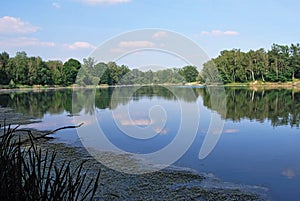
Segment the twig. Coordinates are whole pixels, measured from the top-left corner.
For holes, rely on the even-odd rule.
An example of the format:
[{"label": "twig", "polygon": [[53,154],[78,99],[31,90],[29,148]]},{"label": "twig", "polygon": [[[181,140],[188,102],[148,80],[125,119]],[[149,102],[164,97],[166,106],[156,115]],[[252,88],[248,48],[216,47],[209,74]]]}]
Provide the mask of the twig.
[{"label": "twig", "polygon": [[[73,126],[69,126],[61,127],[52,131],[48,132],[47,133],[40,136],[35,137],[35,136],[32,135],[32,131],[31,130],[23,129],[15,129],[13,130],[14,134],[16,132],[27,132],[28,135],[32,136],[33,141],[34,140],[43,139],[41,138],[47,139],[47,138],[49,139],[48,135],[53,134],[58,131],[60,130],[73,128],[77,128],[83,125],[85,123],[81,123],[81,124]],[[26,142],[30,141],[30,139],[26,139],[21,142],[18,143],[22,144]]]}]

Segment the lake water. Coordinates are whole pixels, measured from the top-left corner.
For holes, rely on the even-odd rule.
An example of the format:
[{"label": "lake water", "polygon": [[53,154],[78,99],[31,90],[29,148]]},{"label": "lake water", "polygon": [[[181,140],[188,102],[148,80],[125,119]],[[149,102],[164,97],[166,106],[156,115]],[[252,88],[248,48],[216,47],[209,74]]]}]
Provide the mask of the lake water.
[{"label": "lake water", "polygon": [[[174,147],[160,161],[169,159],[176,155],[179,159],[175,161],[174,166],[191,168],[201,172],[212,173],[222,180],[235,183],[265,187],[269,189],[271,197],[275,200],[298,200],[300,196],[300,132],[299,128],[300,120],[300,92],[282,89],[274,90],[253,90],[241,88],[226,88],[223,92],[219,89],[207,88],[149,86],[147,87],[124,87],[96,89],[78,89],[74,91],[67,89],[35,92],[31,91],[0,92],[0,106],[5,107],[10,107],[19,112],[42,120],[43,122],[29,125],[38,129],[53,129],[71,124],[83,122],[82,131],[92,125],[97,124],[98,130],[90,129],[88,133],[84,132],[77,133],[75,129],[60,131],[54,135],[57,137],[56,141],[67,143],[75,146],[88,146],[97,149],[106,149],[105,144],[99,141],[99,128],[104,135],[106,140],[118,149],[137,155],[145,155],[155,153],[163,153],[164,148],[172,145]],[[199,153],[206,139],[210,134],[214,142],[209,144],[209,152],[204,159],[199,157]]]}]

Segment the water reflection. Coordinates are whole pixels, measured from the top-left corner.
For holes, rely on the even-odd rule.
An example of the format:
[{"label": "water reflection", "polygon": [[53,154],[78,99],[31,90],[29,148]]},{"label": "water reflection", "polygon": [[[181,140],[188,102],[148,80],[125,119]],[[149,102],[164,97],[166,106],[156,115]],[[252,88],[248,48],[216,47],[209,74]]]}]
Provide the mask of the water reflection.
[{"label": "water reflection", "polygon": [[[129,152],[145,154],[159,150],[168,145],[176,136],[180,120],[176,114],[179,112],[178,101],[181,100],[191,108],[196,102],[200,107],[200,125],[194,142],[184,156],[177,161],[175,165],[192,168],[196,170],[215,173],[226,181],[269,186],[277,199],[282,200],[297,200],[300,195],[299,188],[300,162],[297,154],[300,150],[300,137],[298,128],[300,123],[300,92],[296,90],[283,90],[285,89],[255,91],[243,88],[226,88],[226,99],[218,94],[218,90],[212,90],[208,88],[189,88],[193,93],[188,93],[184,87],[174,87],[170,89],[160,86],[138,88],[130,87],[96,89],[95,94],[91,95],[92,89],[60,90],[52,90],[37,92],[0,92],[0,105],[4,107],[10,107],[21,113],[43,119],[45,122],[60,123],[61,125],[54,124],[54,128],[68,124],[72,118],[68,117],[73,115],[80,120],[85,121],[86,129],[88,125],[101,124],[104,132],[109,133],[106,137],[118,147]],[[226,120],[222,135],[216,147],[210,155],[202,161],[198,159],[199,150],[209,127],[209,120],[213,114],[217,114]],[[120,131],[112,122],[118,122],[124,127],[137,126],[141,128],[152,127],[158,135],[145,142],[140,139],[134,139],[124,135]],[[163,104],[166,111],[166,116],[171,118],[155,127],[157,122],[153,122],[148,112],[157,103]],[[131,122],[124,116],[122,112],[118,113],[119,109],[126,106],[132,107]],[[226,103],[226,111],[215,103]],[[98,119],[84,119],[85,116],[97,116]],[[190,133],[185,131],[183,139],[187,138]],[[169,153],[174,153],[178,149],[174,149]],[[98,141],[92,141],[98,146]],[[184,140],[179,141],[178,147]],[[175,94],[170,90],[176,90]],[[215,99],[211,100],[212,94]],[[117,94],[115,99],[113,93]]]},{"label": "water reflection", "polygon": [[[175,100],[179,99],[188,102],[197,102],[197,97],[202,96],[204,106],[217,112],[224,118],[236,122],[246,119],[255,120],[261,122],[269,121],[272,126],[290,125],[292,127],[299,127],[300,119],[300,91],[282,89],[274,90],[266,90],[256,91],[248,89],[242,89],[226,88],[226,99],[220,97],[221,100],[211,100],[212,92],[214,99],[218,99],[218,91],[207,88],[193,88],[194,95],[190,95],[187,89],[179,87],[174,88],[176,91],[176,96],[167,87],[153,86],[146,86],[144,87],[124,87],[120,90],[115,91],[115,88],[101,88],[96,90],[95,97],[91,96],[90,89],[77,89],[73,92],[71,89],[57,90],[47,90],[38,92],[30,91],[25,92],[19,91],[9,92],[2,92],[0,95],[0,105],[3,107],[10,107],[21,113],[38,118],[42,118],[44,114],[60,114],[65,111],[74,116],[84,110],[88,114],[93,114],[96,109],[114,109],[121,105],[127,105],[131,100],[136,101],[144,98],[151,99],[154,97],[166,100]],[[213,104],[213,101],[217,102],[226,101],[226,111],[221,107],[216,107],[221,104]],[[119,98],[112,99],[113,92],[118,94],[114,94]],[[142,118],[140,121],[135,123],[142,124]],[[143,119],[143,122],[149,121],[149,119]],[[132,96],[127,95],[132,93]],[[94,107],[92,103],[95,103]]]},{"label": "water reflection", "polygon": [[296,175],[296,174],[294,170],[290,168],[288,168],[282,171],[282,175],[288,178],[288,179],[292,179],[297,176]]}]

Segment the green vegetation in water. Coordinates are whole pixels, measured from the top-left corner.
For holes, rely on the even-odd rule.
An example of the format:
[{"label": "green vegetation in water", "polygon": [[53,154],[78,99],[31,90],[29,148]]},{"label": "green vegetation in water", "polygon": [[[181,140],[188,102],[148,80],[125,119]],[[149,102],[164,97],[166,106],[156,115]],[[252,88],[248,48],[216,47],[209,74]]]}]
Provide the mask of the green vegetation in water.
[{"label": "green vegetation in water", "polygon": [[73,169],[68,161],[64,161],[58,164],[56,160],[56,151],[51,152],[47,150],[42,150],[35,145],[34,139],[35,139],[30,130],[22,132],[28,133],[29,140],[23,141],[16,139],[20,130],[15,128],[7,127],[4,125],[0,129],[3,129],[0,138],[0,200],[86,200],[90,199],[92,201],[98,187],[98,183],[100,171],[94,180],[87,181],[87,172],[83,172],[83,163],[82,163]]}]

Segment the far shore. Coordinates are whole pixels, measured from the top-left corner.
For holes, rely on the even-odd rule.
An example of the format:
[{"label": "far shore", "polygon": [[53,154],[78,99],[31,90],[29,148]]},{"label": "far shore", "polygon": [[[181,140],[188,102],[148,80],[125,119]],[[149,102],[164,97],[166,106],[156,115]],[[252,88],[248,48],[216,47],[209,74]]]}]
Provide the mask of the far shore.
[{"label": "far shore", "polygon": [[[153,84],[142,84],[120,85],[96,85],[98,86],[90,85],[82,86],[74,84],[70,86],[48,85],[35,85],[31,86],[27,85],[19,85],[15,87],[11,87],[8,85],[0,85],[0,91],[15,91],[23,90],[21,91],[31,90],[35,91],[51,89],[70,89],[91,88],[99,88],[120,87],[141,86],[212,86],[212,85],[204,83],[195,82],[192,82],[188,83],[180,83],[176,84],[172,83],[157,84],[151,83]],[[267,82],[257,81],[245,83],[231,83],[225,84],[222,86],[229,87],[247,87],[254,90],[265,89],[300,89],[300,80],[294,80],[296,81],[284,82]]]}]

